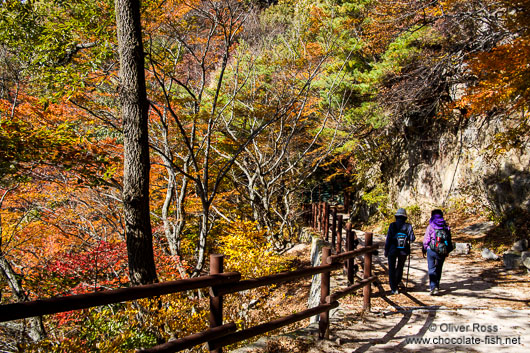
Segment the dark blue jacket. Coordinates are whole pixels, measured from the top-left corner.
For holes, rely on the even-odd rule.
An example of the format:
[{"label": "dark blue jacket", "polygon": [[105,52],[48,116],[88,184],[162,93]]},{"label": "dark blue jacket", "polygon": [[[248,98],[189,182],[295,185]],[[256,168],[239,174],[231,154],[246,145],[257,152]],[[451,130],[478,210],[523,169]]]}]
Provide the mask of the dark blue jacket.
[{"label": "dark blue jacket", "polygon": [[[390,224],[386,238],[385,247],[385,257],[388,257],[390,255],[410,255],[410,244],[415,241],[415,237],[411,223],[406,223],[404,218],[397,217],[395,222]],[[397,249],[397,236],[398,231],[407,235],[407,240],[406,245],[404,249]]]}]

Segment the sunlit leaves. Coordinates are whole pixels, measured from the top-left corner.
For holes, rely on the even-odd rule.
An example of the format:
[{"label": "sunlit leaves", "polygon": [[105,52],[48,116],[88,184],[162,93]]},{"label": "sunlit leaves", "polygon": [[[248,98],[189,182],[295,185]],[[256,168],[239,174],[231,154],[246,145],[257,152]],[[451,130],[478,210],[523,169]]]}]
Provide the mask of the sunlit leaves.
[{"label": "sunlit leaves", "polygon": [[257,229],[257,222],[238,220],[231,223],[227,224],[222,228],[223,233],[219,238],[219,246],[218,251],[226,256],[225,268],[227,272],[232,271],[237,271],[241,273],[244,278],[255,278],[279,272],[287,269],[287,261],[273,251],[272,244],[267,240],[266,231]]},{"label": "sunlit leaves", "polygon": [[9,0],[4,2],[0,8],[0,44],[12,55],[16,56],[18,65],[25,78],[32,80],[35,92],[59,99],[65,94],[72,95],[77,89],[85,86],[89,77],[113,56],[112,47],[114,28],[114,21],[112,1],[39,1],[35,0],[25,1],[13,1]]},{"label": "sunlit leaves", "polygon": [[468,61],[469,67],[468,71],[474,79],[467,87],[465,94],[456,102],[456,106],[466,111],[468,117],[481,116],[504,116],[504,131],[497,134],[494,140],[493,146],[500,154],[512,148],[520,148],[528,141],[525,137],[530,129],[529,118],[530,96],[530,24],[527,20],[530,16],[530,1],[523,0],[512,2],[502,2],[498,5],[502,10],[504,24],[511,33],[506,40],[487,51],[482,51],[470,57]]}]

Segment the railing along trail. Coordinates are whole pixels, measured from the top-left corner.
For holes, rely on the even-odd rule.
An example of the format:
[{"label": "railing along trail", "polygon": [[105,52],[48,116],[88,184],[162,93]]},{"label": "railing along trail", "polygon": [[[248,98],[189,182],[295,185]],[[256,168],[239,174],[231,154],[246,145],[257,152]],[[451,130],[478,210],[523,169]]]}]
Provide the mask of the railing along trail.
[{"label": "railing along trail", "polygon": [[[319,338],[329,338],[329,316],[330,310],[339,306],[339,299],[363,287],[364,310],[370,310],[371,283],[377,279],[371,274],[372,254],[377,247],[372,244],[372,233],[365,233],[365,247],[356,249],[358,241],[348,222],[346,226],[346,250],[342,251],[342,235],[343,219],[334,208],[330,214],[330,205],[326,203],[312,204],[310,220],[314,229],[322,232],[323,239],[328,240],[331,232],[331,247],[322,248],[322,261],[320,266],[308,267],[253,279],[241,280],[241,274],[237,272],[223,272],[223,255],[210,255],[210,275],[200,277],[78,295],[45,299],[28,302],[22,302],[0,306],[0,322],[8,321],[81,309],[196,289],[210,288],[210,329],[146,349],[139,348],[136,352],[177,352],[201,344],[208,343],[209,352],[222,352],[222,347],[257,336],[315,315],[319,315]],[[318,306],[238,331],[234,323],[223,323],[223,295],[260,287],[274,285],[311,276],[321,274],[321,298]],[[350,286],[331,293],[330,282],[331,272],[345,268]],[[364,254],[363,279],[354,284],[356,268],[354,258]]]}]

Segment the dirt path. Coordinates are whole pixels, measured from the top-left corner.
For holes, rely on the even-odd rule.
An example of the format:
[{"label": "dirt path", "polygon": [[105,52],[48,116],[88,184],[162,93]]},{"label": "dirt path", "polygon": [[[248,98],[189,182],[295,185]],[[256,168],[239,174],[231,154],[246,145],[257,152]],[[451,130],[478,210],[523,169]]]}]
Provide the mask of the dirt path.
[{"label": "dirt path", "polygon": [[[327,341],[315,341],[315,346],[308,352],[395,352],[418,351],[447,352],[530,352],[530,289],[529,276],[519,271],[504,271],[501,261],[489,262],[481,259],[479,254],[474,253],[460,256],[450,256],[444,265],[440,296],[430,296],[428,290],[427,261],[422,257],[420,243],[414,245],[410,263],[409,288],[397,295],[390,296],[386,271],[387,267],[386,260],[380,253],[375,259],[376,271],[383,283],[375,289],[371,312],[363,315],[358,310],[361,306],[361,298],[353,297],[350,302],[342,305],[343,309],[336,312],[332,320],[331,339]],[[375,237],[376,242],[384,243],[384,236]],[[345,280],[337,278],[338,282]]]},{"label": "dirt path", "polygon": [[[440,291],[440,296],[430,296],[428,292],[427,261],[421,256],[421,246],[419,242],[412,247],[408,288],[397,295],[390,295],[386,271],[387,265],[381,251],[374,258],[374,271],[382,282],[373,288],[372,310],[362,314],[362,298],[360,294],[347,297],[341,301],[341,307],[332,313],[330,335],[330,340],[317,340],[317,325],[272,339],[262,339],[248,351],[259,352],[330,352],[415,352],[419,351],[440,352],[530,352],[530,276],[522,271],[505,271],[501,261],[483,261],[478,253],[448,257],[444,265]],[[343,274],[337,271],[332,282],[332,287],[343,287],[347,284]],[[384,244],[384,236],[374,236],[374,242]]]}]

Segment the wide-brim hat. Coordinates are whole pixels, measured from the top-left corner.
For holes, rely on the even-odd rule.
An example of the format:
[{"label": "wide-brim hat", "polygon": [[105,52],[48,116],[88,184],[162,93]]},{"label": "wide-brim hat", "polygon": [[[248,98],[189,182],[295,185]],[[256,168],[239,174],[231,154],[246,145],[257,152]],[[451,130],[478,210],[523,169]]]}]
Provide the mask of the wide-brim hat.
[{"label": "wide-brim hat", "polygon": [[405,209],[403,208],[399,208],[396,213],[395,216],[398,217],[398,216],[407,217],[407,214]]}]

